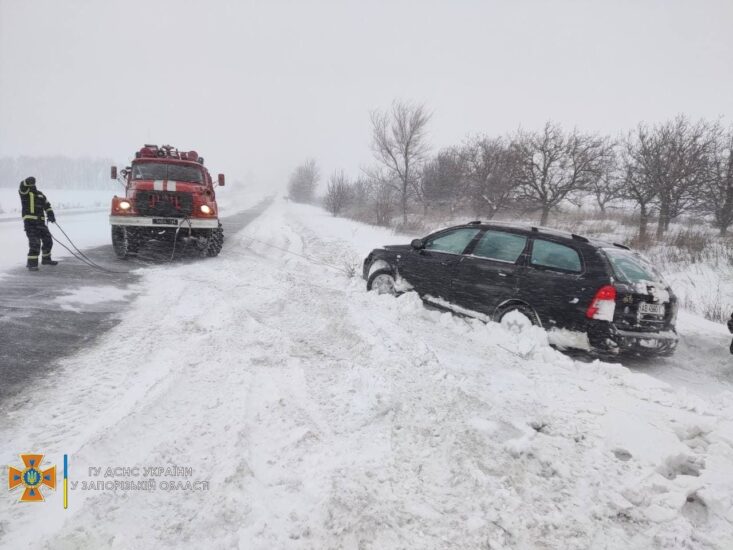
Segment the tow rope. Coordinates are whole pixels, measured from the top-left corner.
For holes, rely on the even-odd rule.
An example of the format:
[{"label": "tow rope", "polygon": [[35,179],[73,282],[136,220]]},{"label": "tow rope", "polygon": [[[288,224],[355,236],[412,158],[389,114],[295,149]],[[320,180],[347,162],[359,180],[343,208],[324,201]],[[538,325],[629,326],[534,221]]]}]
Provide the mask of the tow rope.
[{"label": "tow rope", "polygon": [[[51,233],[53,240],[68,251],[76,259],[93,269],[112,274],[125,274],[129,272],[125,271],[118,271],[109,269],[99,265],[88,257],[80,250],[78,248],[57,222],[53,222],[68,241],[74,250],[71,249],[58,239]],[[50,227],[49,232],[50,234]]]},{"label": "tow rope", "polygon": [[303,259],[314,264],[330,268],[345,274],[346,275],[351,278],[353,274],[351,271],[328,263],[321,260],[298,253],[252,237],[246,237],[247,240],[257,242],[271,248],[273,248]]},{"label": "tow rope", "polygon": [[[93,269],[112,274],[126,274],[130,271],[120,271],[107,268],[96,263],[80,250],[57,222],[53,222],[66,239],[73,249],[73,250],[58,239],[51,233],[52,239],[66,250],[76,259]],[[182,218],[178,224],[175,233],[171,255],[168,261],[169,263],[174,260],[177,244],[178,235],[185,222],[187,221],[190,235],[192,227],[191,222],[189,218]],[[144,264],[151,265],[151,262],[143,262]],[[49,230],[50,233],[50,225]]]}]

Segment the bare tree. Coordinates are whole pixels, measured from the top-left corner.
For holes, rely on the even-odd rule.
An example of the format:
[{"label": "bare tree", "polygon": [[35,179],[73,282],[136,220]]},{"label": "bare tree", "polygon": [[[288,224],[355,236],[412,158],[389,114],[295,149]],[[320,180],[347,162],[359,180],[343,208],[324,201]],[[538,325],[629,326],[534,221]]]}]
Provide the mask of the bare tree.
[{"label": "bare tree", "polygon": [[632,138],[631,145],[627,150],[631,170],[637,185],[644,188],[644,193],[649,194],[653,191],[659,214],[657,230],[657,237],[661,238],[668,228],[671,221],[681,214],[692,209],[699,201],[700,193],[710,178],[710,164],[718,131],[718,126],[701,120],[695,123],[690,122],[685,116],[680,115],[674,119],[651,128],[641,123],[637,128]]},{"label": "bare tree", "polygon": [[368,190],[368,203],[371,219],[376,225],[389,226],[393,216],[397,202],[396,198],[398,187],[394,181],[390,181],[384,177],[376,177],[367,180]]},{"label": "bare tree", "polygon": [[704,187],[701,196],[701,205],[704,212],[712,214],[715,226],[720,230],[720,236],[726,236],[729,227],[733,224],[733,127],[726,132],[721,132],[716,141],[713,153],[711,156],[710,175]]},{"label": "bare tree", "polygon": [[327,210],[335,216],[340,214],[348,204],[351,197],[351,188],[348,180],[343,171],[339,170],[334,172],[329,179],[326,192],[324,199],[324,204]]},{"label": "bare tree", "polygon": [[602,166],[609,151],[608,139],[592,135],[582,134],[575,130],[566,135],[559,125],[548,122],[542,131],[538,132],[519,131],[513,142],[513,149],[517,157],[517,178],[519,185],[519,193],[518,198],[530,207],[541,211],[540,225],[545,225],[552,209],[558,206],[563,200],[570,199],[579,191],[587,190],[591,183],[600,178]]},{"label": "bare tree", "polygon": [[635,147],[633,141],[626,141],[624,145],[623,166],[625,173],[623,185],[625,195],[634,201],[638,206],[640,210],[640,214],[638,240],[641,243],[646,243],[648,239],[648,234],[647,230],[653,207],[657,194],[656,189],[649,184],[643,168],[634,159]]},{"label": "bare tree", "polygon": [[648,128],[640,124],[634,132],[630,132],[623,142],[622,153],[622,168],[624,172],[624,190],[626,195],[637,203],[640,210],[640,221],[638,239],[639,243],[646,243],[648,239],[648,225],[658,194],[658,189],[654,182],[658,170],[655,163],[650,160],[656,156],[651,150],[653,146],[650,141]]},{"label": "bare tree", "polygon": [[592,179],[589,186],[589,191],[593,197],[601,212],[605,213],[608,206],[615,201],[622,198],[626,195],[626,173],[623,168],[620,158],[616,151],[616,144],[609,145],[608,154],[604,160],[600,167],[600,176],[596,179]]},{"label": "bare tree", "polygon": [[390,178],[381,181],[394,186],[400,201],[403,223],[407,224],[407,208],[409,195],[413,195],[422,201],[419,184],[420,168],[429,149],[426,139],[426,129],[431,116],[423,105],[394,101],[389,111],[375,111],[371,112],[372,134],[372,148],[375,158],[388,171]]},{"label": "bare tree", "polygon": [[484,215],[490,219],[507,206],[513,200],[517,186],[517,150],[509,146],[503,138],[494,138],[482,137],[468,141],[461,149],[460,153],[465,165],[468,200],[475,216]]},{"label": "bare tree", "polygon": [[320,178],[320,172],[314,159],[309,159],[295,169],[290,178],[288,186],[289,195],[292,200],[303,203],[312,203],[313,201],[316,187]]},{"label": "bare tree", "polygon": [[466,199],[469,182],[466,176],[465,163],[459,151],[451,148],[440,151],[434,158],[424,164],[421,179],[421,191],[424,206],[435,205],[446,207],[452,212]]}]

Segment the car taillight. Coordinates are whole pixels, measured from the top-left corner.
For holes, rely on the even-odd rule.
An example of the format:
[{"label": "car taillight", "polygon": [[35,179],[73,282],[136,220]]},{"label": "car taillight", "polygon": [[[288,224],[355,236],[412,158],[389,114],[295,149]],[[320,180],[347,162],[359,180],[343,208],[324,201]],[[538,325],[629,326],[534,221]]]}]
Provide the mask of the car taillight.
[{"label": "car taillight", "polygon": [[614,286],[610,285],[605,285],[597,291],[586,312],[586,317],[597,320],[612,321],[614,316],[615,310],[616,290]]}]

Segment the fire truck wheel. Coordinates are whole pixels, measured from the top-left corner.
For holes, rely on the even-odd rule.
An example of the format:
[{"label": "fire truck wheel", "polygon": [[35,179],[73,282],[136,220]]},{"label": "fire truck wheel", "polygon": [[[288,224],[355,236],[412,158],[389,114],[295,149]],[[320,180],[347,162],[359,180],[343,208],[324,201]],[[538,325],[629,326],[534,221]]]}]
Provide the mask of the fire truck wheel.
[{"label": "fire truck wheel", "polygon": [[206,256],[211,257],[217,256],[220,252],[222,248],[224,240],[224,235],[223,228],[221,223],[219,223],[218,227],[212,231],[209,237],[208,244],[205,252]]},{"label": "fire truck wheel", "polygon": [[120,259],[125,259],[131,255],[136,253],[140,245],[139,240],[136,235],[132,234],[128,229],[123,226],[116,226],[112,225],[112,242],[115,253]]}]

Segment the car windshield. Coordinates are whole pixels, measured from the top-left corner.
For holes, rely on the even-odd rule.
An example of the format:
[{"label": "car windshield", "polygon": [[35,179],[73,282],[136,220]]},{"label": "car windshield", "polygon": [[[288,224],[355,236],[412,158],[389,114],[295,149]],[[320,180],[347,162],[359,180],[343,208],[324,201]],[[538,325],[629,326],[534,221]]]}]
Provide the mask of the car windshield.
[{"label": "car windshield", "polygon": [[603,249],[610,262],[616,277],[620,280],[627,283],[652,282],[663,282],[663,278],[659,272],[652,266],[650,262],[638,254],[632,252],[627,250],[617,249]]},{"label": "car windshield", "polygon": [[204,183],[202,171],[198,167],[164,163],[138,163],[133,166],[133,171],[132,176],[133,180],[161,180],[182,181],[202,184]]}]

